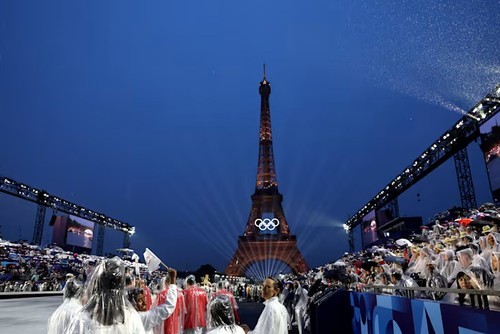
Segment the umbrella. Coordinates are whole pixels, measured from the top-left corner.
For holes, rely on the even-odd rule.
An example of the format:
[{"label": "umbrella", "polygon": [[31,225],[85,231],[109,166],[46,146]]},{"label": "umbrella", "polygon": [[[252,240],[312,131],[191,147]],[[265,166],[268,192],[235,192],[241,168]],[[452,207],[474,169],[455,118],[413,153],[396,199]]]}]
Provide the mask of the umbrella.
[{"label": "umbrella", "polygon": [[396,239],[396,244],[400,246],[411,246],[413,245],[412,242],[411,243],[408,239],[402,238],[397,240]]},{"label": "umbrella", "polygon": [[473,220],[472,218],[460,218],[456,220],[460,224],[464,226],[466,226],[470,224]]},{"label": "umbrella", "polygon": [[346,263],[342,261],[338,260],[340,261],[336,261],[334,264],[333,262],[333,266],[346,266]]},{"label": "umbrella", "polygon": [[481,219],[485,220],[495,223],[500,223],[500,218],[492,216],[485,216]]},{"label": "umbrella", "polygon": [[478,219],[474,220],[468,225],[473,226],[477,226],[492,225],[492,223],[491,221],[487,221],[483,219]]}]

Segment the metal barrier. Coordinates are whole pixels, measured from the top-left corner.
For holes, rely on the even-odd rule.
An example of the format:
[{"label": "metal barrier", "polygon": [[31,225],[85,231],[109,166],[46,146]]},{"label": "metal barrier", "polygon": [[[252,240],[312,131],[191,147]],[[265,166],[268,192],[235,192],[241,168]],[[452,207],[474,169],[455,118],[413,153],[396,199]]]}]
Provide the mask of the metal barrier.
[{"label": "metal barrier", "polygon": [[350,301],[349,291],[342,288],[332,288],[327,290],[313,301],[310,305],[310,315],[311,331],[313,334],[352,333],[352,320],[353,316],[352,307],[349,307]]},{"label": "metal barrier", "polygon": [[[413,299],[418,298],[420,299],[442,301],[441,300],[448,295],[447,300],[441,302],[447,302],[455,305],[454,300],[449,300],[451,298],[455,299],[455,296],[458,296],[458,301],[461,306],[465,305],[464,300],[465,296],[469,294],[470,300],[470,306],[474,308],[486,309],[490,309],[487,296],[500,296],[500,291],[496,290],[482,289],[470,289],[442,288],[420,287],[383,286],[379,285],[363,285],[361,292],[367,292],[369,293],[384,294],[380,291],[387,290],[394,290],[399,292],[396,294],[391,294]],[[431,298],[428,296],[437,296],[439,292],[443,297],[439,298]],[[404,294],[400,292],[404,290]]]}]

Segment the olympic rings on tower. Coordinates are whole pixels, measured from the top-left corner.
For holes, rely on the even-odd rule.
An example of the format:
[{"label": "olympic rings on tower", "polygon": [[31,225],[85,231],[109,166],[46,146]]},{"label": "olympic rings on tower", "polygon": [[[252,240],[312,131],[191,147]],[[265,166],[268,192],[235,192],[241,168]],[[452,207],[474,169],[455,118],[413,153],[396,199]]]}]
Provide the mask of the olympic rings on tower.
[{"label": "olympic rings on tower", "polygon": [[266,230],[266,229],[270,230],[270,231],[275,229],[279,224],[279,220],[276,218],[270,219],[268,218],[262,219],[259,218],[255,220],[254,224],[262,231]]}]

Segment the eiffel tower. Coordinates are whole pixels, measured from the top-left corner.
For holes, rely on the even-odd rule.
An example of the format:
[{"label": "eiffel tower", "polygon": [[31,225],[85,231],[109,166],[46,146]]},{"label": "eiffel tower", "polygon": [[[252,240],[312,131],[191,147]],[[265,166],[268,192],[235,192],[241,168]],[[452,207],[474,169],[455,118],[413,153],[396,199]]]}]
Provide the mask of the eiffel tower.
[{"label": "eiffel tower", "polygon": [[267,260],[278,260],[288,265],[294,273],[303,273],[307,271],[308,267],[296,244],[296,236],[291,234],[282,206],[283,196],[279,193],[273,153],[269,98],[271,91],[270,83],[266,80],[265,64],[264,66],[264,77],[260,83],[259,90],[261,97],[259,152],[257,173],[255,193],[251,196],[252,206],[244,234],[238,238],[238,247],[233,257],[227,267],[225,273],[232,276],[243,276],[252,264]]}]

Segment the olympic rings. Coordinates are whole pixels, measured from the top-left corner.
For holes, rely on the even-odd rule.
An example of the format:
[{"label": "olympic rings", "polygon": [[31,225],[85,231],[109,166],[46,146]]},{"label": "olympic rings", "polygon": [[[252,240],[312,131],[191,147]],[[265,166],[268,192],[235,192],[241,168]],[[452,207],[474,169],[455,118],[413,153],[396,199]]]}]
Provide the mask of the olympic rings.
[{"label": "olympic rings", "polygon": [[276,218],[270,219],[268,218],[262,219],[259,218],[255,220],[254,224],[262,231],[266,230],[267,229],[272,231],[273,230],[279,225],[279,220]]}]

